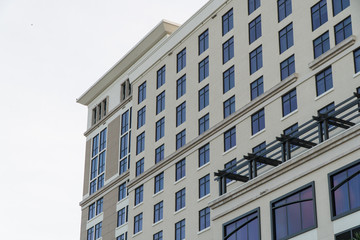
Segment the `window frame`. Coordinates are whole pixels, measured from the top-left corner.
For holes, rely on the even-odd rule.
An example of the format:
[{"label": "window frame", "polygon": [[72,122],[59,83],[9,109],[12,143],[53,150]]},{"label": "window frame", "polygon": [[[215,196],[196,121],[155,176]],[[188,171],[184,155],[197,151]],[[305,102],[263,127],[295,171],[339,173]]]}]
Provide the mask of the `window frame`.
[{"label": "window frame", "polygon": [[[330,66],[326,68],[320,72],[318,72],[315,76],[316,94],[317,97],[322,95],[329,91],[330,90],[334,88],[332,74],[332,67],[330,64]],[[318,86],[320,81],[323,82],[324,90],[323,92],[319,93],[319,89]],[[331,76],[331,87],[328,87],[327,84],[326,79],[330,74]],[[330,73],[326,73],[330,68]],[[319,76],[323,74],[324,76],[320,78]]]},{"label": "window frame", "polygon": [[[262,76],[258,78],[257,79],[250,83],[250,95],[251,101],[262,95],[264,92],[264,83],[263,76]],[[255,90],[256,92],[256,96],[254,96],[255,94],[253,96],[253,91]],[[253,86],[256,82],[256,86],[255,87]],[[261,80],[261,83],[258,82]]]},{"label": "window frame", "polygon": [[198,195],[199,193],[198,198],[201,199],[209,195],[210,193],[210,174],[207,174],[198,180]]},{"label": "window frame", "polygon": [[[251,115],[251,130],[252,136],[264,130],[265,128],[266,130],[265,117],[265,109],[263,108],[259,110],[258,111]],[[257,119],[254,120],[257,120],[258,124],[257,123],[258,128],[259,128],[257,132],[254,132],[254,121],[253,116],[254,118],[257,114]],[[264,127],[260,129],[261,124],[260,123],[260,117],[263,117],[264,121]],[[263,112],[263,115],[261,116],[258,115],[262,112]]]},{"label": "window frame", "polygon": [[[208,207],[206,207],[202,209],[199,212],[199,228],[198,228],[200,232],[206,229],[210,228],[211,223],[210,218],[210,208]],[[206,213],[202,214],[203,210]],[[203,219],[205,222],[202,224]],[[202,229],[201,226],[204,225],[204,226]]]},{"label": "window frame", "polygon": [[205,165],[209,162],[210,162],[210,143],[207,143],[198,149],[198,166],[199,168]]},{"label": "window frame", "polygon": [[[248,24],[249,43],[249,45],[256,41],[258,39],[262,36],[261,21],[261,14],[260,14]],[[253,35],[254,35],[254,38],[250,37]]]},{"label": "window frame", "polygon": [[163,111],[164,109],[165,111],[165,90],[162,92],[158,95],[157,94],[156,101],[156,115],[157,115]]},{"label": "window frame", "polygon": [[199,84],[201,82],[209,76],[209,56],[205,57],[200,63],[199,61],[198,68],[198,80]]},{"label": "window frame", "polygon": [[[235,126],[224,132],[223,137],[224,135],[224,152],[226,152],[235,147],[236,147],[236,126]],[[229,142],[229,146],[231,146],[227,148],[227,141]],[[229,134],[229,136],[226,135]],[[233,138],[234,136],[234,140]],[[227,140],[228,139],[230,140]]]},{"label": "window frame", "polygon": [[[185,230],[186,225],[185,218],[175,223],[175,240],[184,240],[186,235],[186,228]],[[177,238],[177,233],[178,229],[180,232],[180,238]],[[181,234],[184,233],[184,236]],[[179,226],[179,227],[176,226],[180,225]]]},{"label": "window frame", "polygon": [[136,155],[138,155],[144,151],[145,149],[145,131],[144,131],[138,135],[136,141]]},{"label": "window frame", "polygon": [[229,61],[233,58],[234,58],[234,36],[232,36],[226,41],[222,44],[222,56],[223,62],[222,60],[223,65]]},{"label": "window frame", "polygon": [[[248,15],[249,15],[258,9],[261,5],[261,1],[259,0],[248,0]],[[252,3],[252,5],[254,6],[250,7]]]},{"label": "window frame", "polygon": [[[327,0],[321,0],[319,1],[311,7],[310,12],[311,10],[311,15],[312,31],[314,31],[318,28],[324,24],[328,21]],[[314,26],[315,18],[314,19],[314,14],[318,14],[319,18],[319,24],[318,26]],[[325,8],[326,14],[326,19],[322,19],[322,10],[324,10]],[[313,9],[318,8],[315,10]],[[325,1],[325,5],[324,3]]]},{"label": "window frame", "polygon": [[[345,18],[338,23],[334,26],[335,44],[336,45],[337,45],[342,42],[348,38],[353,34],[352,27],[352,22],[351,15],[349,15],[349,16]],[[351,34],[348,36],[345,35],[346,30],[345,28],[347,27],[350,26]],[[342,36],[342,40],[338,39],[338,35],[337,34],[341,32],[342,33],[341,38]],[[337,27],[339,26],[342,25],[341,29],[340,30],[336,30]],[[347,25],[345,25],[345,21],[349,20],[350,18],[350,23],[347,23]],[[339,40],[341,41],[338,41]]]},{"label": "window frame", "polygon": [[[182,159],[175,164],[175,182],[176,182],[182,179],[186,176],[186,159],[184,158]],[[177,174],[180,173],[179,175]]]},{"label": "window frame", "polygon": [[[232,8],[226,12],[222,17],[222,36],[224,36],[224,35],[232,30],[234,25],[232,24],[234,23],[233,18],[233,8]],[[225,27],[226,25],[226,29]]]},{"label": "window frame", "polygon": [[[296,87],[285,94],[281,96],[282,100],[282,116],[285,117],[289,115],[298,109],[297,98],[297,94]],[[285,112],[286,108],[287,107],[285,107],[288,102],[289,110],[289,112]],[[294,102],[293,101],[293,98],[295,98],[295,102]],[[293,103],[295,104],[294,105],[293,107]],[[295,91],[295,96],[294,94]]]},{"label": "window frame", "polygon": [[[294,39],[293,26],[293,22],[290,23],[279,31],[278,33],[279,41],[279,53],[281,54],[283,53],[294,45]],[[284,40],[286,44],[283,48],[282,45],[282,40],[284,39],[286,40]],[[291,30],[290,28],[291,25]]]},{"label": "window frame", "polygon": [[157,72],[157,83],[156,87],[157,89],[161,87],[161,86],[165,84],[166,80],[166,65],[162,66]]},{"label": "window frame", "polygon": [[163,201],[162,201],[158,202],[158,203],[154,205],[154,209],[153,224],[160,222],[162,219],[163,221]]},{"label": "window frame", "polygon": [[335,1],[337,0],[332,0],[332,6],[333,12],[333,16],[335,16],[341,12],[345,9],[350,6],[350,0],[349,1],[349,5],[348,5],[344,7],[343,4],[344,6],[343,1],[345,0],[340,0],[341,2],[341,7],[340,11],[335,12],[334,1]]},{"label": "window frame", "polygon": [[232,96],[223,102],[223,115],[224,119],[229,116],[233,114],[234,113],[236,108],[235,109],[236,105],[235,107],[236,102],[235,95]]},{"label": "window frame", "polygon": [[[329,31],[327,31],[325,32],[315,39],[313,41],[313,49],[314,59],[318,58],[319,57],[325,53],[330,50],[330,42]],[[318,47],[321,46],[321,54],[319,55],[316,54],[316,49],[320,48]],[[316,44],[317,41],[319,41],[320,42]],[[327,50],[326,47],[326,46],[328,46]],[[327,34],[327,39],[326,37]]]},{"label": "window frame", "polygon": [[202,88],[198,91],[198,110],[199,112],[203,109],[207,107],[209,104],[209,94],[210,90],[209,88],[209,84],[208,84]]},{"label": "window frame", "polygon": [[140,86],[139,84],[138,91],[138,104],[139,104],[145,100],[146,100],[146,81],[144,81]]},{"label": "window frame", "polygon": [[138,186],[140,187],[135,188],[134,195],[135,195],[134,200],[134,206],[136,206],[142,203],[144,198],[143,199],[144,193],[143,195],[144,190],[144,186],[142,185]]},{"label": "window frame", "polygon": [[183,129],[183,130],[176,134],[176,150],[180,149],[181,148],[185,145],[186,145],[186,129]]},{"label": "window frame", "polygon": [[198,55],[200,55],[204,52],[209,48],[209,29],[207,29],[199,35],[198,40]]},{"label": "window frame", "polygon": [[138,215],[134,216],[134,234],[136,234],[142,232],[143,220],[143,212],[139,213]]},{"label": "window frame", "polygon": [[227,93],[229,91],[235,87],[235,66],[233,65],[223,72],[223,94]]},{"label": "window frame", "polygon": [[177,55],[177,63],[176,68],[177,66],[177,73],[179,72],[186,67],[186,47],[182,49]]},{"label": "window frame", "polygon": [[[179,190],[180,191],[175,192],[175,212],[179,211],[185,208],[186,206],[186,189],[185,187]],[[178,206],[178,202],[179,200],[179,204]]]},{"label": "window frame", "polygon": [[159,140],[165,136],[165,117],[163,117],[155,123],[155,142]]},{"label": "window frame", "polygon": [[[292,14],[292,2],[291,2],[292,0],[278,0],[277,2],[278,18],[278,23],[279,23],[286,18],[291,14]],[[280,7],[283,6],[284,4],[284,17],[280,18]],[[287,6],[288,2],[290,2],[290,10],[289,10],[290,12],[286,11],[289,9],[287,9],[288,5]],[[282,1],[284,1],[280,4],[278,4]]]},{"label": "window frame", "polygon": [[209,113],[206,114],[198,120],[198,131],[199,135],[200,135],[205,132],[209,129],[210,120]]},{"label": "window frame", "polygon": [[155,164],[159,162],[164,159],[164,147],[165,147],[163,143],[162,145],[161,145],[155,149]]},{"label": "window frame", "polygon": [[[254,74],[256,72],[263,67],[262,49],[262,45],[259,45],[259,46],[249,53],[249,65],[250,75]],[[255,67],[253,70],[253,66],[252,63],[255,59]]]},{"label": "window frame", "polygon": [[176,99],[178,99],[184,95],[186,94],[186,74],[185,74],[179,78],[176,83],[177,83],[176,86]]},{"label": "window frame", "polygon": [[161,173],[155,176],[154,179],[154,194],[156,194],[160,192],[164,189],[164,172],[161,172]]},{"label": "window frame", "polygon": [[[358,48],[353,51],[354,62],[354,66],[355,74],[359,73],[360,71],[360,48]],[[357,57],[356,55],[357,53]]]}]

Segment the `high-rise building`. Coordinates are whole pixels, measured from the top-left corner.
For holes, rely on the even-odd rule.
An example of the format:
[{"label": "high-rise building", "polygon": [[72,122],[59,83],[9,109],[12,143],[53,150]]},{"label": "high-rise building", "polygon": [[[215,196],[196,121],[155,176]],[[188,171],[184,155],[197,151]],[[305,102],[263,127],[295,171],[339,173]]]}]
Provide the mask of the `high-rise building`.
[{"label": "high-rise building", "polygon": [[123,240],[127,239],[152,240],[212,239],[216,240],[263,239],[359,239],[360,231],[360,26],[360,0],[211,0],[181,26],[167,21],[161,22],[111,69],[76,101],[88,107],[83,197],[82,201],[81,240]]}]

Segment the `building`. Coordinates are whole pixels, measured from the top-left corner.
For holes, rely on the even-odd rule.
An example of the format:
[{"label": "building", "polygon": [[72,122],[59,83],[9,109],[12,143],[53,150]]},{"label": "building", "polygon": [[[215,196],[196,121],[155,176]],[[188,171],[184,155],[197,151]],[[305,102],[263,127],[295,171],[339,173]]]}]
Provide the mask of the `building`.
[{"label": "building", "polygon": [[82,209],[81,240],[166,239],[212,239],[216,240],[261,239],[350,239],[360,232],[360,117],[359,113],[360,81],[360,0],[280,0],[276,1],[254,0],[211,0],[181,26],[167,21],[161,22],[111,69],[76,101],[88,107],[83,198],[80,204]]}]

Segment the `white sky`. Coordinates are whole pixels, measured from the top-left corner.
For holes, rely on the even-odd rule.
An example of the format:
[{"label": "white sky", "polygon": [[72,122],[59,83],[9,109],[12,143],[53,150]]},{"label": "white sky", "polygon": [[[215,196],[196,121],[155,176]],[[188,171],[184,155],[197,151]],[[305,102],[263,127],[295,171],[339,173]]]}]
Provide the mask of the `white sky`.
[{"label": "white sky", "polygon": [[147,33],[164,18],[181,24],[205,4],[208,0],[140,0],[136,1],[126,0],[0,0],[0,127],[0,239],[21,240],[27,239],[48,240],[79,239],[80,229],[80,208],[78,204],[81,200],[82,194],[85,136],[83,136],[86,126],[86,107],[74,102],[78,97],[111,67]]}]

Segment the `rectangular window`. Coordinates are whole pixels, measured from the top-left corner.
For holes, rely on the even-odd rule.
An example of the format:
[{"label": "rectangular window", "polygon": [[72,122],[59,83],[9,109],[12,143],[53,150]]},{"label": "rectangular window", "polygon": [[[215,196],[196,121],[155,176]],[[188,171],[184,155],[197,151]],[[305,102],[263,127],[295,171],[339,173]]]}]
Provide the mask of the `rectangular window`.
[{"label": "rectangular window", "polygon": [[257,112],[251,116],[252,126],[252,135],[253,135],[259,132],[265,128],[265,114],[264,109],[261,109],[261,110]]},{"label": "rectangular window", "polygon": [[[225,164],[224,163],[224,168],[230,170],[231,170],[236,167],[236,158],[230,161]],[[232,181],[231,179],[227,179],[226,177],[226,183],[228,183]],[[233,172],[236,173],[236,171]]]},{"label": "rectangular window", "polygon": [[98,149],[98,147],[99,135],[97,135],[93,138],[92,145],[92,157],[96,157],[94,156],[98,154],[99,147]]},{"label": "rectangular window", "polygon": [[126,223],[126,207],[123,208],[117,212],[117,227],[118,227]]},{"label": "rectangular window", "polygon": [[351,16],[349,16],[334,27],[335,35],[335,43],[338,44],[344,40],[352,35],[352,29]]},{"label": "rectangular window", "polygon": [[165,64],[162,68],[157,71],[157,89],[161,87],[161,86],[165,84],[165,79],[166,67]]},{"label": "rectangular window", "polygon": [[263,82],[263,78],[261,75],[261,77],[254,81],[250,84],[251,92],[251,100],[252,100],[259,96],[263,94],[264,90]]},{"label": "rectangular window", "polygon": [[165,117],[162,118],[158,121],[156,123],[156,133],[155,140],[157,141],[163,137],[164,135],[165,127],[164,129],[165,125]]},{"label": "rectangular window", "polygon": [[184,219],[180,221],[175,224],[175,240],[184,240],[185,238],[185,219]]},{"label": "rectangular window", "polygon": [[293,54],[292,56],[291,56],[282,62],[280,64],[281,76],[281,80],[283,80],[285,79],[294,73],[295,73],[295,59]]},{"label": "rectangular window", "polygon": [[143,185],[139,186],[139,187],[135,189],[135,202],[134,204],[135,206],[138,205],[138,204],[143,202]]},{"label": "rectangular window", "polygon": [[186,49],[185,47],[182,51],[177,54],[177,72],[181,71],[186,65]]},{"label": "rectangular window", "polygon": [[259,15],[259,16],[249,23],[249,44],[250,44],[262,36],[261,25],[261,15]]},{"label": "rectangular window", "polygon": [[278,22],[280,22],[284,19],[289,15],[292,13],[292,5],[291,0],[279,0],[277,1],[278,9]]},{"label": "rectangular window", "polygon": [[121,200],[126,198],[127,196],[126,182],[122,183],[119,187],[118,200],[118,201],[122,201]]},{"label": "rectangular window", "polygon": [[360,48],[354,51],[354,57],[355,73],[356,73],[360,72]]},{"label": "rectangular window", "polygon": [[100,132],[100,151],[102,151],[106,146],[106,142],[107,130],[106,128]]},{"label": "rectangular window", "polygon": [[[90,185],[89,194],[91,195],[104,186],[104,176],[106,157],[106,144],[107,128],[105,128],[98,134],[92,139],[92,158],[91,162],[90,179]],[[100,144],[99,141],[99,135],[100,137]]]},{"label": "rectangular window", "polygon": [[318,74],[316,76],[316,84],[317,96],[319,96],[331,89],[333,88],[332,75],[332,71],[331,66],[329,67]]},{"label": "rectangular window", "polygon": [[226,41],[223,45],[223,64],[224,64],[228,61],[234,57],[234,37],[231,37],[230,39]]},{"label": "rectangular window", "polygon": [[258,8],[260,7],[260,0],[248,0],[248,13],[249,15],[253,12]]},{"label": "rectangular window", "polygon": [[161,231],[156,233],[153,235],[153,240],[163,240],[163,232]]},{"label": "rectangular window", "polygon": [[[266,155],[262,155],[266,150],[266,143],[265,141],[260,144],[252,148],[252,153],[257,155],[260,156],[264,156]],[[260,163],[257,164],[260,165]]]},{"label": "rectangular window", "polygon": [[275,200],[271,201],[272,215],[272,229],[274,239],[288,239],[294,236],[299,234],[310,230],[316,228],[317,224],[315,206],[314,183],[311,183]]},{"label": "rectangular window", "polygon": [[175,180],[177,181],[183,178],[184,176],[185,178],[186,172],[186,164],[185,159],[184,159],[180,160],[180,161],[176,163],[176,178]]},{"label": "rectangular window", "polygon": [[136,162],[136,176],[137,176],[144,172],[144,158],[140,159],[140,160]]},{"label": "rectangular window", "polygon": [[231,97],[223,103],[223,107],[224,111],[223,112],[224,118],[225,118],[235,112],[235,95]]},{"label": "rectangular window", "polygon": [[251,211],[239,217],[238,217],[223,225],[224,239],[243,239],[260,240],[260,209],[256,209],[256,210]]},{"label": "rectangular window", "polygon": [[122,234],[115,239],[117,240],[127,240],[127,232],[126,232]]},{"label": "rectangular window", "polygon": [[183,188],[183,189],[175,193],[176,197],[175,195],[176,202],[175,211],[177,211],[185,207],[186,202],[185,201],[185,188]]},{"label": "rectangular window", "polygon": [[164,144],[162,144],[162,145],[155,149],[155,163],[157,163],[162,160],[164,159]]},{"label": "rectangular window", "polygon": [[328,21],[327,9],[327,5],[326,0],[321,0],[311,8],[312,20],[312,29],[313,31]]},{"label": "rectangular window", "polygon": [[91,218],[95,217],[95,209],[96,211],[95,203],[94,203],[89,206],[88,215],[88,220],[93,219]]},{"label": "rectangular window", "polygon": [[[333,101],[332,103],[331,103],[324,107],[319,110],[318,111],[318,115],[323,114],[329,114],[334,112],[335,110],[335,105]],[[325,128],[325,124],[323,123],[322,122],[323,133],[324,135]],[[328,129],[332,128],[334,126],[330,124],[328,125]]]},{"label": "rectangular window", "polygon": [[146,121],[146,106],[145,106],[139,110],[137,114],[137,127],[138,129],[144,125]]},{"label": "rectangular window", "polygon": [[358,160],[350,164],[349,164],[342,168],[333,172],[328,175],[329,179],[329,183],[331,198],[331,213],[332,219],[336,219],[359,210],[360,210],[360,160]]},{"label": "rectangular window", "polygon": [[210,174],[207,175],[199,179],[199,199],[200,199],[205,196],[209,194],[210,194]]},{"label": "rectangular window", "polygon": [[210,208],[208,207],[205,208],[199,211],[199,231],[201,231],[209,227],[210,227]]},{"label": "rectangular window", "polygon": [[207,57],[199,63],[199,82],[200,82],[209,76],[209,57]]},{"label": "rectangular window", "polygon": [[164,183],[164,174],[163,172],[159,174],[160,175],[155,176],[154,181],[154,194],[155,194],[161,191],[162,189],[163,191]]},{"label": "rectangular window", "polygon": [[104,185],[104,174],[103,174],[99,176],[98,179],[98,183],[97,188],[98,190],[102,188]]},{"label": "rectangular window", "polygon": [[283,117],[289,114],[297,109],[297,100],[296,89],[294,89],[292,90],[286,94],[282,96],[282,103]]},{"label": "rectangular window", "polygon": [[142,152],[144,151],[145,147],[145,132],[141,133],[141,134],[137,136],[137,143],[136,147],[137,147],[136,151],[137,155]]},{"label": "rectangular window", "polygon": [[329,50],[330,48],[329,36],[329,32],[328,31],[326,32],[317,38],[313,41],[314,54],[314,58],[316,58],[318,57]]},{"label": "rectangular window", "polygon": [[177,99],[184,95],[186,92],[186,75],[184,75],[179,79],[177,81],[177,94],[176,92]]},{"label": "rectangular window", "polygon": [[128,134],[126,133],[125,135],[121,137],[120,144],[120,156],[121,160],[123,158],[127,155],[128,151]]},{"label": "rectangular window", "polygon": [[279,32],[279,40],[280,50],[280,54],[284,52],[286,50],[292,46],[293,46],[294,41],[293,40],[293,26],[291,22],[290,24],[285,27],[281,30]]},{"label": "rectangular window", "polygon": [[165,91],[163,91],[163,92],[159,94],[156,98],[156,114],[158,114],[164,110],[165,108]]},{"label": "rectangular window", "polygon": [[142,227],[143,213],[141,213],[137,215],[134,218],[134,234],[135,234],[142,231]]},{"label": "rectangular window", "polygon": [[204,132],[209,129],[209,113],[207,113],[207,114],[203,116],[203,117],[199,119],[199,135],[200,135]]},{"label": "rectangular window", "polygon": [[209,33],[208,29],[204,31],[198,38],[199,47],[198,45],[199,50],[197,51],[199,51],[199,55],[203,53],[204,51],[208,49],[209,45]]},{"label": "rectangular window", "polygon": [[176,127],[177,127],[186,121],[186,102],[183,102],[183,103],[179,105],[176,109]]},{"label": "rectangular window", "polygon": [[87,240],[93,240],[94,232],[94,227],[91,227],[91,228],[87,230]]},{"label": "rectangular window", "polygon": [[233,28],[233,9],[230,9],[229,11],[222,16],[222,34],[223,36]]},{"label": "rectangular window", "polygon": [[127,171],[127,158],[126,158],[122,160],[121,159],[119,166],[119,175],[120,175]]},{"label": "rectangular window", "polygon": [[98,215],[103,212],[103,198],[100,198],[100,199],[96,201],[96,215]]},{"label": "rectangular window", "polygon": [[176,137],[176,150],[180,148],[185,145],[186,141],[186,129],[184,129],[184,130],[177,134]]},{"label": "rectangular window", "polygon": [[250,52],[249,56],[250,60],[250,75],[252,74],[261,68],[262,68],[263,64],[262,59],[262,47],[260,44],[260,46],[251,52]]},{"label": "rectangular window", "polygon": [[121,135],[128,131],[129,127],[129,110],[126,111],[126,112],[122,114],[121,127]]},{"label": "rectangular window", "polygon": [[163,219],[163,201],[160,202],[154,205],[154,220],[153,218],[154,223],[156,223],[161,220]]},{"label": "rectangular window", "polygon": [[[283,131],[284,135],[292,136],[298,132],[298,123],[296,123],[294,124]],[[290,148],[292,149],[296,148],[296,145],[292,145],[291,143]],[[285,150],[286,152],[286,149]]]},{"label": "rectangular window", "polygon": [[204,108],[209,105],[209,85],[206,85],[206,86],[199,90],[198,95],[198,110],[200,111]]},{"label": "rectangular window", "polygon": [[350,240],[348,239],[355,240],[360,239],[360,226],[357,226],[353,228],[345,231],[339,234],[336,234],[335,236],[335,240]]},{"label": "rectangular window", "polygon": [[204,147],[199,148],[199,168],[204,165],[210,161],[210,151],[209,147],[210,149],[209,143],[203,146]]},{"label": "rectangular window", "polygon": [[141,84],[138,88],[138,104],[139,104],[146,99],[146,80],[145,82]]},{"label": "rectangular window", "polygon": [[234,66],[232,66],[223,73],[223,93],[225,93],[231,89],[235,86],[235,79]]},{"label": "rectangular window", "polygon": [[334,17],[336,15],[349,6],[350,6],[350,0],[332,0],[333,6],[333,13]]},{"label": "rectangular window", "polygon": [[236,147],[236,128],[234,127],[224,133],[224,152],[225,152],[234,147],[235,145]]}]

